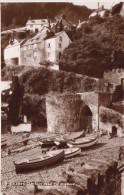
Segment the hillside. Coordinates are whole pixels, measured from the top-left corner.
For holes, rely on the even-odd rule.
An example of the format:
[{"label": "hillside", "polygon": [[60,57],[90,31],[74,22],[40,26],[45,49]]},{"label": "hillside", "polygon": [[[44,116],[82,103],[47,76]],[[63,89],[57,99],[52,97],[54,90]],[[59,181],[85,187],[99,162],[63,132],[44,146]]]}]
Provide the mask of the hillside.
[{"label": "hillside", "polygon": [[13,28],[13,27],[18,25],[21,26],[25,26],[26,23],[29,17],[30,17],[33,19],[38,19],[47,18],[47,17],[54,21],[55,21],[55,18],[59,18],[61,14],[65,14],[70,22],[77,24],[79,22],[79,18],[82,21],[87,20],[89,15],[91,14],[92,10],[91,10],[84,6],[78,6],[71,3],[57,3],[53,2],[51,3],[2,3],[1,6],[1,14],[2,28]]},{"label": "hillside", "polygon": [[122,18],[118,15],[114,15],[116,16],[104,18],[95,17],[90,19],[88,23],[84,24],[81,29],[78,29],[76,34],[72,35],[74,41],[65,50],[61,59],[59,63],[60,65],[60,69],[63,70],[91,76],[96,77],[101,77],[103,76],[103,72],[108,69],[119,68],[123,68],[124,54],[124,37],[123,33],[124,25],[124,18]]}]

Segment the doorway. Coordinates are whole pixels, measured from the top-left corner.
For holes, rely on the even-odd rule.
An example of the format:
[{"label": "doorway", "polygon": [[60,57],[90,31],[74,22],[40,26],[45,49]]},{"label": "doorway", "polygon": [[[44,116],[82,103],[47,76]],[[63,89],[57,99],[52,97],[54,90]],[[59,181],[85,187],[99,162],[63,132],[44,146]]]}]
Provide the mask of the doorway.
[{"label": "doorway", "polygon": [[89,127],[91,130],[92,128],[92,113],[90,109],[86,104],[81,111],[80,120],[80,129],[83,130],[84,129],[85,130]]}]

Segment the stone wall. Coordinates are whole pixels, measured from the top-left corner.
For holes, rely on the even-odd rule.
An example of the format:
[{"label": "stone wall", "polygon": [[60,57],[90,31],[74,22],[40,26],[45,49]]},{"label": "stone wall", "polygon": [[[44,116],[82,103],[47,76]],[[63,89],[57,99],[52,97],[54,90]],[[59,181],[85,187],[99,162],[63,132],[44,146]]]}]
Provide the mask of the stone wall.
[{"label": "stone wall", "polygon": [[[98,128],[98,94],[94,92],[86,92],[84,93],[79,93],[81,94],[77,93],[80,95],[81,99],[84,103],[84,105],[87,105],[90,109],[92,113],[92,128],[95,130],[99,129]],[[83,110],[83,107],[82,108]]]},{"label": "stone wall", "polygon": [[46,99],[46,106],[47,120],[48,132],[55,133],[62,133],[71,132],[75,132],[80,130],[80,114],[79,116],[81,105],[82,107],[82,103],[79,95],[64,94],[62,95],[47,96]]},{"label": "stone wall", "polygon": [[33,45],[32,44],[30,49],[26,47],[30,47],[29,46],[25,47],[28,49],[24,50],[24,46],[22,49],[21,47],[21,60],[20,64],[23,65],[21,64],[25,65],[30,66],[28,65],[33,66],[41,65],[39,64],[45,60],[45,52],[44,48],[42,44],[38,44],[40,45],[36,48],[32,48],[35,46]]},{"label": "stone wall", "polygon": [[[89,110],[91,110],[92,115],[91,118],[92,121],[91,126],[93,130],[104,129],[109,128],[107,128],[105,123],[100,122],[99,111],[100,113],[100,105],[104,106],[108,106],[110,105],[110,101],[109,94],[105,93],[91,92],[86,92],[82,93],[78,93],[77,95],[73,95],[65,94],[47,96],[46,101],[46,111],[48,128],[48,132],[60,133],[83,130],[81,128],[82,112],[85,106],[88,106]],[[90,127],[90,122],[89,125]]]},{"label": "stone wall", "polygon": [[112,71],[108,71],[104,72],[104,77],[103,75],[104,80],[115,85],[120,85],[121,83],[121,78],[124,78],[124,69],[113,69]]},{"label": "stone wall", "polygon": [[106,107],[110,107],[112,102],[112,93],[106,92],[98,92],[99,100],[99,107],[101,105]]}]

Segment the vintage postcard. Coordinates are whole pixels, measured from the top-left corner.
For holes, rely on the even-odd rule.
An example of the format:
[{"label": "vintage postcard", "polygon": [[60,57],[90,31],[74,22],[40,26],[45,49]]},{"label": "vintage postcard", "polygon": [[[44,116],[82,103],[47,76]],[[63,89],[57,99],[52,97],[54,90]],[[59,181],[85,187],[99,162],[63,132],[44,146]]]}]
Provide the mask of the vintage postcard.
[{"label": "vintage postcard", "polygon": [[0,83],[1,97],[1,194],[4,195],[124,195],[124,65],[124,2],[116,1],[76,0],[66,1],[0,1],[1,5],[1,79]]}]

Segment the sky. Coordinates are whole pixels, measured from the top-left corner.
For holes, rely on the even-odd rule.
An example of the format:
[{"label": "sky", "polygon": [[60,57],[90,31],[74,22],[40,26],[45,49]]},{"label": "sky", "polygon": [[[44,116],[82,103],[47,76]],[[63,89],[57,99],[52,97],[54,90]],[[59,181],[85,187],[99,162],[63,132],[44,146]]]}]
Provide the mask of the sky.
[{"label": "sky", "polygon": [[98,8],[98,1],[101,7],[103,4],[105,8],[110,9],[112,6],[113,5],[117,3],[121,2],[121,0],[66,0],[68,1],[64,0],[38,0],[34,1],[34,0],[33,1],[29,0],[17,0],[19,1],[15,0],[0,0],[0,2],[5,3],[3,2],[8,2],[6,3],[11,2],[72,2],[76,5],[84,5],[91,9],[95,9]]},{"label": "sky", "polygon": [[104,5],[105,8],[109,9],[115,4],[121,2],[121,0],[74,0],[74,2],[73,0],[74,4],[80,5],[84,5],[91,9],[94,9],[98,7],[98,1],[100,6]]}]

